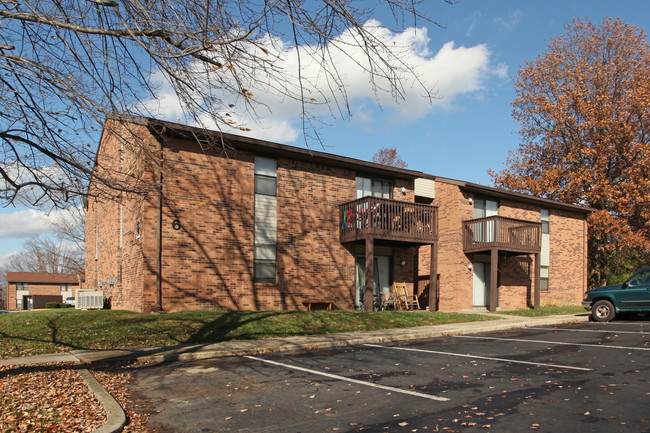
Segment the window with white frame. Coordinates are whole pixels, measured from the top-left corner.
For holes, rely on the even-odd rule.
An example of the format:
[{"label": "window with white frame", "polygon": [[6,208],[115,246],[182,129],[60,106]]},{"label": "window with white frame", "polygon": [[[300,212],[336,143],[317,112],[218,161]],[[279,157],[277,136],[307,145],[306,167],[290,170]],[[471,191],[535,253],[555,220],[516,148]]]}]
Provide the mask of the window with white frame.
[{"label": "window with white frame", "polygon": [[550,255],[550,211],[547,209],[541,209],[541,215],[542,233],[541,244],[540,267],[540,291],[549,291],[549,277]]},{"label": "window with white frame", "polygon": [[254,280],[260,282],[276,282],[277,246],[277,160],[263,157],[255,157],[255,188],[254,243]]}]

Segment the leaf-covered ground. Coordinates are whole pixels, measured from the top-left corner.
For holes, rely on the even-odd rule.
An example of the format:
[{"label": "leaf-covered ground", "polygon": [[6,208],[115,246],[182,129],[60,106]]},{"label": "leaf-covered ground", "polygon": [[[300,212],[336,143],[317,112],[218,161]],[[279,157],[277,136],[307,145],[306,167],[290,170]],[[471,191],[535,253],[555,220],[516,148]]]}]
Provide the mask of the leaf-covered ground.
[{"label": "leaf-covered ground", "polygon": [[[59,363],[51,365],[25,366],[0,366],[0,431],[4,433],[25,432],[91,432],[103,425],[106,420],[106,414],[101,404],[96,398],[71,363]],[[127,412],[128,424],[123,431],[137,433],[150,433],[153,431],[143,426],[147,418],[134,412],[129,401],[130,392],[126,385],[132,378],[129,371],[136,363],[114,363],[93,366],[90,370],[103,387],[110,393]]]},{"label": "leaf-covered ground", "polygon": [[71,363],[61,363],[55,365],[18,367],[12,366],[0,366],[0,424],[0,432],[90,432],[104,424],[106,415],[101,404],[90,391]]}]

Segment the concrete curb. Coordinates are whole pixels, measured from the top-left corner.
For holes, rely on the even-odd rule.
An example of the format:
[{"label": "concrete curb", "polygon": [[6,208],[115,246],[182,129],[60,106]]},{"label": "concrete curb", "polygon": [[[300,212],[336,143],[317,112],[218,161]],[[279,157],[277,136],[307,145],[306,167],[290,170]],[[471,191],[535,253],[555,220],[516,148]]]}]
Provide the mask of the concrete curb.
[{"label": "concrete curb", "polygon": [[102,404],[107,415],[107,419],[103,426],[98,429],[94,430],[94,433],[120,433],[127,423],[126,413],[117,401],[113,397],[110,393],[106,391],[90,372],[85,367],[78,367],[77,371],[86,383],[89,388],[95,395]]}]

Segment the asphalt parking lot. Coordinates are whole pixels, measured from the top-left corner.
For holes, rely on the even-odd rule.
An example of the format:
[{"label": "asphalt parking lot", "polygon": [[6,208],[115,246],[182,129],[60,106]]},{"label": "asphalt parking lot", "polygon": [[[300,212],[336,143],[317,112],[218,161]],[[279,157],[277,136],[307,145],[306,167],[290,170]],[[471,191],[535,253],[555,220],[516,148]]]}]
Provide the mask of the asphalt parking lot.
[{"label": "asphalt parking lot", "polygon": [[650,413],[647,408],[650,397],[650,321],[644,319],[596,323],[592,322],[438,338],[402,344],[362,345],[350,348],[178,362],[141,367],[133,371],[134,400],[140,411],[150,413],[149,427],[168,432],[407,432],[440,431],[450,432],[486,430],[502,432],[538,431],[543,432],[650,432]]}]

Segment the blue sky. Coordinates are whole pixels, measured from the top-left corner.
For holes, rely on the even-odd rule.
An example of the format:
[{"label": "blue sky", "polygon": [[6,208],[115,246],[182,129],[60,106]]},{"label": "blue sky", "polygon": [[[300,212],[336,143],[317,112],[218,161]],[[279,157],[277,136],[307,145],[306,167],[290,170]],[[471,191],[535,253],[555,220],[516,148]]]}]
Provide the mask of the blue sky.
[{"label": "blue sky", "polygon": [[[445,27],[422,22],[408,32],[391,34],[395,39],[413,41],[412,57],[429,84],[435,83],[438,97],[431,106],[424,103],[415,90],[407,93],[408,99],[397,104],[382,98],[383,111],[378,109],[371,95],[364,93],[364,82],[358,85],[359,91],[355,93],[355,80],[361,79],[349,71],[352,116],[347,120],[324,117],[326,124],[319,129],[325,148],[311,142],[314,149],[369,161],[376,151],[384,147],[395,147],[411,169],[436,175],[490,185],[487,169],[501,170],[510,150],[518,147],[517,124],[512,120],[510,104],[514,97],[513,80],[521,63],[538,58],[553,37],[564,33],[564,26],[575,18],[589,18],[598,23],[607,15],[620,18],[626,23],[650,30],[650,2],[626,0],[547,0],[543,1],[463,0],[450,6],[441,0],[426,0],[423,7],[428,16]],[[17,207],[0,208],[0,266],[7,256],[21,249],[22,242],[31,236],[48,233],[44,213]],[[262,113],[264,127],[253,127],[249,135],[303,147],[297,114],[272,101],[266,101],[271,108],[268,114]],[[395,27],[391,17],[378,15],[373,18],[382,24]],[[162,109],[159,117],[176,120],[177,112]]]},{"label": "blue sky", "polygon": [[[474,47],[484,44],[489,52],[488,72],[482,74],[482,82],[479,90],[457,95],[449,107],[437,107],[426,116],[412,123],[407,122],[401,127],[384,127],[379,123],[369,127],[357,128],[353,117],[351,125],[327,129],[324,133],[330,152],[361,159],[370,159],[376,150],[382,147],[396,147],[409,168],[441,176],[486,184],[492,184],[487,169],[501,170],[510,150],[516,149],[519,143],[517,132],[519,125],[512,120],[510,104],[514,98],[513,79],[519,68],[527,59],[534,60],[545,50],[552,37],[564,33],[564,26],[575,18],[588,18],[599,24],[604,16],[619,17],[626,23],[650,30],[650,2],[625,0],[621,1],[590,0],[586,1],[504,1],[463,0],[452,6],[436,1],[427,1],[430,16],[445,25],[445,29],[428,26],[429,50],[436,51],[446,43],[453,41],[455,47]],[[508,69],[505,77],[492,71],[502,71],[504,67]],[[445,99],[444,89],[440,89],[440,96]]]}]

